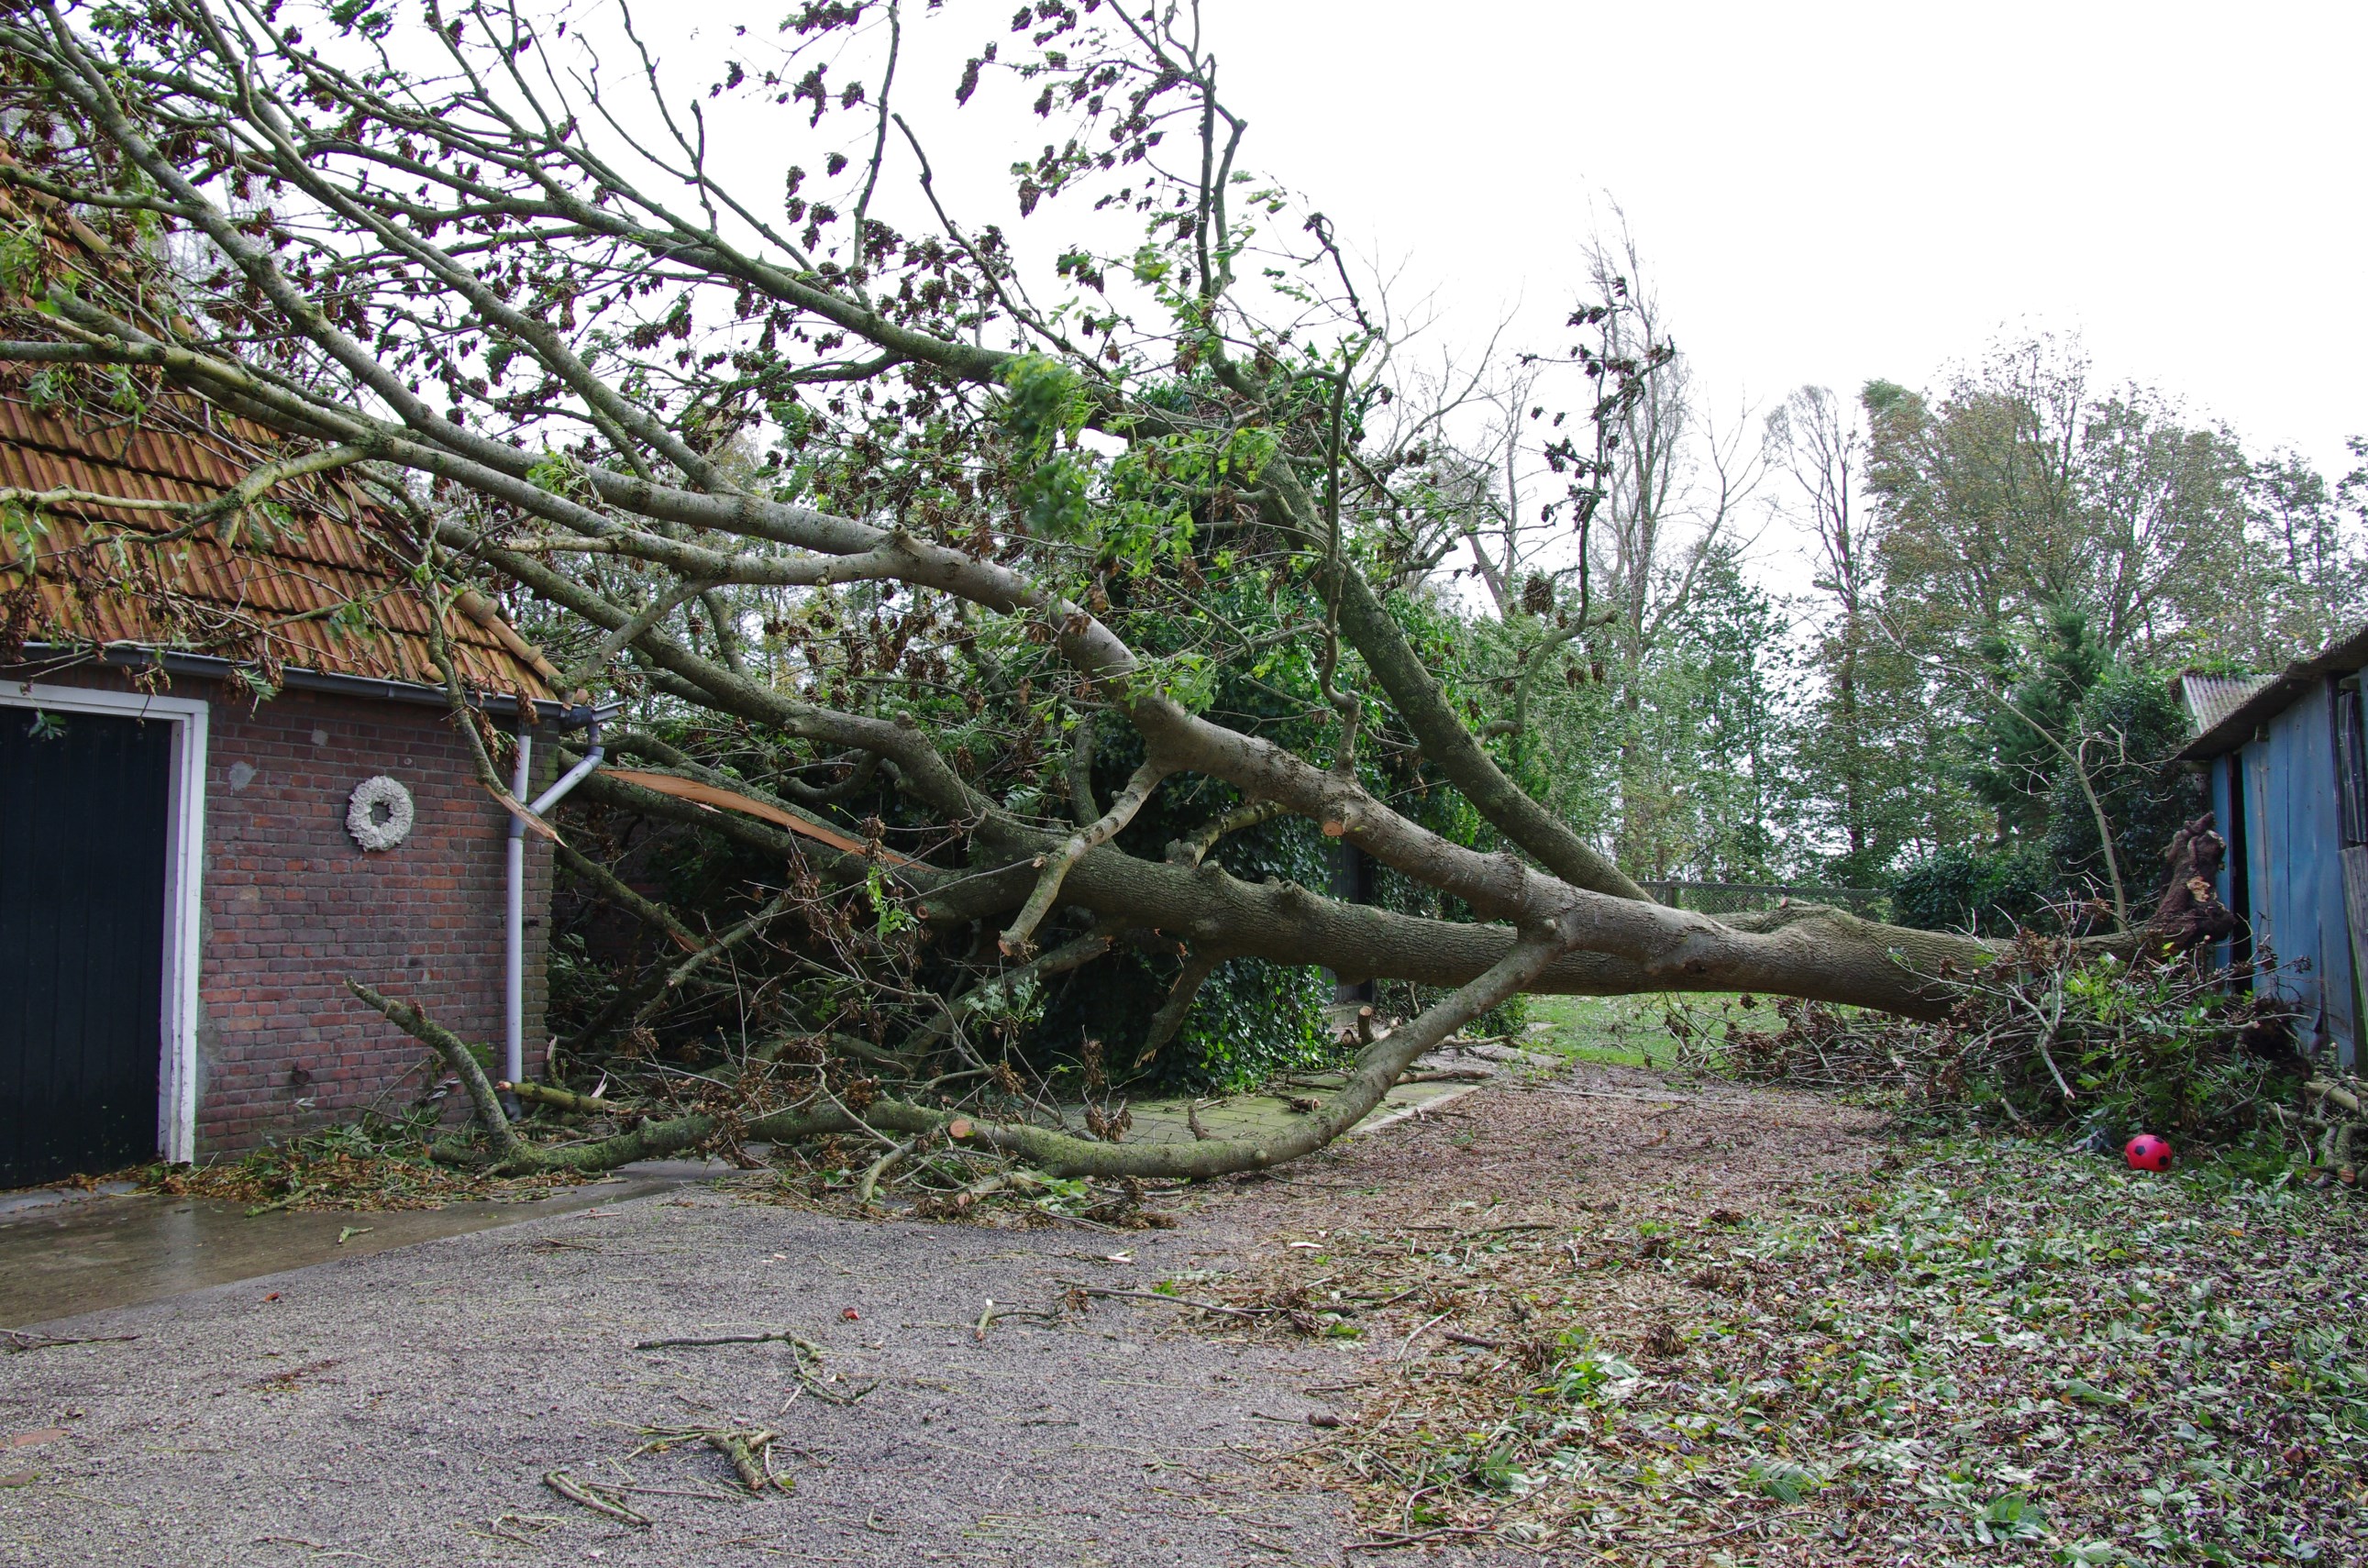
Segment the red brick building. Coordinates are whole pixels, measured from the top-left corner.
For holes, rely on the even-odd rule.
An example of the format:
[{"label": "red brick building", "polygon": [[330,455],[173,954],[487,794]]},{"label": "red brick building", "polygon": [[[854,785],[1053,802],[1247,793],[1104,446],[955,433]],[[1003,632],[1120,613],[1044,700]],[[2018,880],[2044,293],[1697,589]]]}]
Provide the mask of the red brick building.
[{"label": "red brick building", "polygon": [[[348,977],[414,1001],[464,1037],[503,1047],[506,980],[506,812],[483,785],[435,669],[427,604],[409,587],[398,526],[331,477],[275,487],[276,510],[199,519],[187,509],[213,500],[269,458],[271,442],[205,408],[156,399],[135,418],[62,417],[20,380],[0,385],[0,1187],[155,1158],[195,1159],[242,1149],[374,1106],[402,1110],[434,1082],[425,1051],[347,990]],[[469,698],[506,733],[531,713],[544,778],[562,713],[550,666],[485,605],[448,612],[442,631]],[[549,849],[530,836],[526,858],[524,1037],[538,1056]]]}]

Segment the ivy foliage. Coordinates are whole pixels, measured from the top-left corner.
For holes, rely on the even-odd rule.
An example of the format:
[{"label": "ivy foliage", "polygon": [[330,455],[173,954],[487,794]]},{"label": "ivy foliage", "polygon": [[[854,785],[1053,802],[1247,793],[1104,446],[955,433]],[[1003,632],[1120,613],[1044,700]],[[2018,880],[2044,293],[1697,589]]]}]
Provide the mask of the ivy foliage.
[{"label": "ivy foliage", "polygon": [[[1997,811],[2000,839],[1992,846],[1941,848],[1905,867],[1894,879],[1894,912],[1905,924],[2003,937],[2042,916],[2046,907],[2110,897],[2116,866],[2135,918],[2143,916],[2164,876],[2164,853],[2180,827],[2203,808],[2197,778],[2175,756],[2189,737],[2190,723],[2164,669],[2107,661],[2078,614],[2055,616],[2006,703],[1984,731],[1987,747],[1967,772],[1973,791]],[[1995,642],[1985,654],[2001,672],[2014,667],[2012,651]],[[2097,818],[2103,813],[2114,866],[2110,868]]]},{"label": "ivy foliage", "polygon": [[1984,937],[2009,937],[2041,915],[2054,881],[2045,855],[2027,847],[1996,849],[1953,846],[1932,853],[1895,877],[1891,890],[1893,912],[1899,923],[1925,929],[1969,931]]}]

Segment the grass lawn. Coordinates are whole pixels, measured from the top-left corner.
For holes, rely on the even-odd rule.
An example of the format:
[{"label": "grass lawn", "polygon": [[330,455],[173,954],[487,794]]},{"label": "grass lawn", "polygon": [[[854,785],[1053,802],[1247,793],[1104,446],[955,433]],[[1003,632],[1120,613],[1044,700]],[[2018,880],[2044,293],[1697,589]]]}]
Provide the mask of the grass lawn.
[{"label": "grass lawn", "polygon": [[1683,1009],[1697,1024],[1736,1022],[1755,1029],[1775,1029],[1782,1022],[1768,998],[1741,998],[1723,995],[1656,994],[1613,997],[1532,995],[1526,1004],[1531,1023],[1549,1025],[1523,1042],[1532,1049],[1550,1051],[1569,1060],[1627,1065],[1668,1067],[1676,1064],[1676,1043],[1666,1020],[1672,1008]]}]

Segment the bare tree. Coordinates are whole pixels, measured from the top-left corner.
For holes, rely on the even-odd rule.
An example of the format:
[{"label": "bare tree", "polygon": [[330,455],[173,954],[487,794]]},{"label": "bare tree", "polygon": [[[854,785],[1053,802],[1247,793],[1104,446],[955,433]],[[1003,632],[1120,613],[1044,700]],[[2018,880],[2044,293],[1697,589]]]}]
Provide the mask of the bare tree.
[{"label": "bare tree", "polygon": [[1827,673],[1830,716],[1828,738],[1834,743],[1846,851],[1856,862],[1873,844],[1870,739],[1863,703],[1861,667],[1869,649],[1870,612],[1879,590],[1861,495],[1866,460],[1864,433],[1853,409],[1827,388],[1804,385],[1768,415],[1768,445],[1782,455],[1795,491],[1793,498],[1816,540],[1816,587],[1833,599],[1834,614],[1824,653]]},{"label": "bare tree", "polygon": [[1643,683],[1671,631],[1687,615],[1703,565],[1730,540],[1742,510],[1764,477],[1767,457],[1748,415],[1723,428],[1700,404],[1690,363],[1674,345],[1634,233],[1615,207],[1616,229],[1595,239],[1586,255],[1590,290],[1608,304],[1590,322],[1595,363],[1634,367],[1626,394],[1599,416],[1605,432],[1601,503],[1588,531],[1582,605],[1585,619],[1604,629],[1600,643],[1624,722],[1617,742],[1622,795],[1620,840],[1622,862],[1663,869],[1672,848],[1662,827],[1668,788],[1637,722],[1645,703]]},{"label": "bare tree", "polygon": [[[74,380],[58,396],[197,400],[278,432],[290,450],[375,487],[391,519],[380,540],[439,602],[475,584],[504,594],[583,684],[779,747],[757,777],[721,773],[644,729],[615,741],[676,792],[596,776],[585,789],[614,809],[700,823],[791,869],[747,918],[803,921],[805,992],[781,992],[776,1036],[712,1081],[724,1096],[563,1157],[594,1165],[716,1135],[872,1139],[888,1161],[927,1145],[1005,1152],[1057,1171],[1198,1176],[1304,1154],[1355,1123],[1419,1053],[1521,991],[1757,989],[1930,1015],[1943,1006],[1931,976],[1988,958],[1982,944],[1800,907],[1728,923],[1661,906],[1499,770],[1386,600],[1388,519],[1419,508],[1404,453],[1368,450],[1374,412],[1393,397],[1389,333],[1323,221],[1252,179],[1194,10],[1040,6],[971,61],[956,96],[1012,80],[1056,131],[1015,178],[1020,213],[1090,200],[1140,243],[1070,249],[1030,277],[1007,234],[968,222],[896,108],[904,13],[893,3],[806,6],[772,46],[739,38],[709,90],[677,88],[623,8],[539,16],[489,0],[429,0],[416,27],[388,7],[168,0],[133,10],[47,0],[0,18],[6,116],[28,131],[0,176],[52,226],[12,264],[4,360]],[[1363,1051],[1340,1091],[1281,1136],[1144,1147],[1085,1138],[1030,1119],[1036,1094],[994,1043],[1030,985],[1136,942],[1185,949],[1178,1010],[1214,962],[1236,954],[1447,987],[1444,998]],[[1622,349],[1603,383],[1624,457],[1611,568],[1625,627],[1638,636],[1684,594],[1662,576],[1685,407],[1680,385],[1632,401],[1640,358]],[[1476,914],[1476,922],[1415,919],[1224,871],[1224,840],[1275,812],[1301,817]],[[1359,756],[1378,747],[1416,757],[1474,804],[1508,847],[1483,853],[1431,833],[1360,781]],[[1212,680],[1290,645],[1316,651],[1298,744],[1212,709]],[[736,188],[715,172],[718,140],[761,121],[788,167],[770,189]],[[1151,801],[1209,801],[1206,820],[1159,852],[1121,842]],[[610,895],[699,956],[722,945],[619,882]],[[410,998],[372,998],[469,1075],[473,1062]],[[1106,802],[1089,765],[1121,731],[1142,761]],[[528,1145],[483,1096],[495,1156],[515,1165],[559,1157]],[[1713,454],[1705,530],[1723,528],[1743,482]],[[705,812],[681,794],[695,786],[760,804],[765,819]],[[99,230],[95,250],[51,243],[69,222]],[[496,790],[493,739],[464,724]]]}]

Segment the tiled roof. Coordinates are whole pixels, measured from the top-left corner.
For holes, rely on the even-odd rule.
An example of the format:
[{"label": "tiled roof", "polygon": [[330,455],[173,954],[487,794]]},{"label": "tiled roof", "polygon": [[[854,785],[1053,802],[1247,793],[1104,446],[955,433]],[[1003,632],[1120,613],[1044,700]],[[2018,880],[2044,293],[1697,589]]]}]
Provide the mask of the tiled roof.
[{"label": "tiled roof", "polygon": [[[208,522],[170,541],[160,537],[190,528],[188,513],[63,500],[8,512],[35,519],[31,532],[0,526],[0,654],[24,642],[148,649],[227,657],[272,679],[283,669],[441,687],[428,646],[429,608],[409,586],[405,564],[380,543],[403,532],[346,477],[334,473],[281,483],[267,498],[285,512]],[[290,455],[282,438],[193,398],[153,388],[137,415],[66,414],[31,395],[36,378],[26,366],[0,366],[0,488],[189,504],[214,501],[267,461]],[[444,624],[461,682],[479,694],[552,699],[555,672],[479,595],[466,594]],[[0,187],[0,221],[39,223],[51,269],[94,286],[131,278],[125,253],[52,199]],[[39,314],[14,308],[11,332],[40,331]]]},{"label": "tiled roof", "polygon": [[[245,663],[437,686],[442,681],[428,653],[428,607],[409,589],[401,564],[370,540],[391,521],[334,475],[281,484],[269,498],[286,508],[292,527],[268,520],[257,508],[245,522],[213,521],[172,542],[140,543],[187,526],[187,514],[65,501],[40,508],[29,625],[6,597],[23,588],[23,540],[0,531],[0,619],[13,641],[115,643],[225,655]],[[39,492],[65,489],[125,499],[199,503],[214,500],[274,454],[274,437],[194,401],[160,395],[139,416],[110,426],[66,419],[35,405],[19,377],[0,380],[0,487]],[[552,697],[533,651],[482,604],[483,618],[449,612],[446,631],[463,683],[481,693]]]}]

